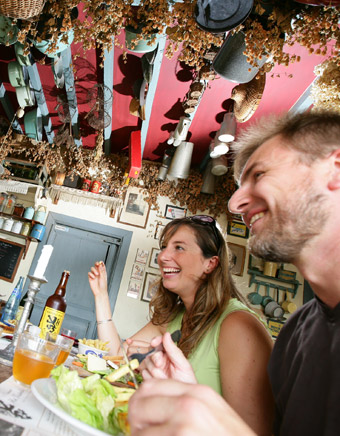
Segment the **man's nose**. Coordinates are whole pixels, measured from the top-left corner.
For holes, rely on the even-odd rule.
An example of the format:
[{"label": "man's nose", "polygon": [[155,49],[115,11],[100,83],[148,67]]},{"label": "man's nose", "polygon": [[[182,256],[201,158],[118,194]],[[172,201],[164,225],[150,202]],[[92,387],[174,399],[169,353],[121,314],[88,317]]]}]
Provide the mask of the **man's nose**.
[{"label": "man's nose", "polygon": [[240,188],[236,190],[232,196],[230,198],[228,202],[228,211],[234,214],[240,214],[244,213],[246,208],[249,203],[249,200],[246,189],[245,189],[241,187]]}]

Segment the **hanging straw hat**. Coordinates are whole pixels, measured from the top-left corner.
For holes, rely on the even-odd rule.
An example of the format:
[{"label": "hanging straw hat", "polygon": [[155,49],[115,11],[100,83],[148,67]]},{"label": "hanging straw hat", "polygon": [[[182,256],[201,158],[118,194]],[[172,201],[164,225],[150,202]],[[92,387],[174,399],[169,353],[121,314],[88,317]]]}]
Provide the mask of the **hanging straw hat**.
[{"label": "hanging straw hat", "polygon": [[261,100],[264,90],[266,79],[265,73],[258,73],[250,82],[246,83],[240,84],[233,88],[230,98],[234,100],[234,114],[237,122],[242,123],[248,121],[255,112]]}]

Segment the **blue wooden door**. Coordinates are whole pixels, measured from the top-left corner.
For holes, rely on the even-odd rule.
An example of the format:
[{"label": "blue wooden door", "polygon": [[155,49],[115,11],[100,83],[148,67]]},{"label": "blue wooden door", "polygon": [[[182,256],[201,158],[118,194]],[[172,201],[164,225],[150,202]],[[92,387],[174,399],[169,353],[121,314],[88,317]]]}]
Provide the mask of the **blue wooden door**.
[{"label": "blue wooden door", "polygon": [[34,324],[38,325],[46,300],[53,293],[59,282],[63,270],[69,270],[71,274],[68,282],[66,294],[67,308],[62,326],[77,331],[77,338],[92,338],[97,336],[94,299],[89,286],[87,273],[95,262],[101,259],[105,262],[108,274],[109,293],[112,310],[114,306],[119,289],[123,269],[132,233],[109,227],[54,214],[53,213],[48,220],[45,238],[39,245],[31,270],[33,272],[42,248],[44,244],[53,245],[53,252],[45,273],[48,283],[43,285],[37,296],[31,316],[31,320]]}]

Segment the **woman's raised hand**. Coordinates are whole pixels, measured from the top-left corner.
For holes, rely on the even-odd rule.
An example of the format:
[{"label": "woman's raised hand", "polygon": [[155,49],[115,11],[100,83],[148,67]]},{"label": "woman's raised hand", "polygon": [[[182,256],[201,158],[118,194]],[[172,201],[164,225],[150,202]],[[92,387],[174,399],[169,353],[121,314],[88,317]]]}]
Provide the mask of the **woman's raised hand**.
[{"label": "woman's raised hand", "polygon": [[103,261],[99,261],[101,262],[96,262],[94,266],[91,267],[91,271],[88,274],[89,283],[94,297],[101,296],[99,295],[107,294],[107,274],[105,265]]}]

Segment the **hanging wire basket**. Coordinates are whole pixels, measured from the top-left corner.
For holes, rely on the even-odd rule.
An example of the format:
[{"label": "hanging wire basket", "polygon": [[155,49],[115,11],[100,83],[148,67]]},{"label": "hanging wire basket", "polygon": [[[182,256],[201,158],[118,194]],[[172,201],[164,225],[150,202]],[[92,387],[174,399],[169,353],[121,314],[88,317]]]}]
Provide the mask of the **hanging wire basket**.
[{"label": "hanging wire basket", "polygon": [[0,14],[7,17],[21,19],[26,20],[34,17],[40,14],[45,4],[45,0],[0,0]]},{"label": "hanging wire basket", "polygon": [[62,123],[70,123],[72,120],[76,112],[76,107],[69,105],[69,103],[63,100],[64,99],[58,96],[57,99],[58,104],[55,108],[58,114],[59,118]]},{"label": "hanging wire basket", "polygon": [[113,94],[109,87],[105,85],[101,84],[97,84],[92,87],[92,88],[88,90],[87,97],[87,101],[90,106],[92,106],[97,103],[108,105],[113,103],[112,102],[113,98]]},{"label": "hanging wire basket", "polygon": [[96,130],[101,130],[109,126],[111,122],[111,118],[107,111],[106,111],[102,108],[93,108],[89,113],[86,118],[89,125]]}]

